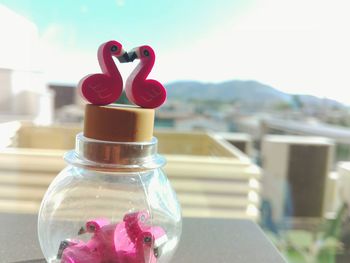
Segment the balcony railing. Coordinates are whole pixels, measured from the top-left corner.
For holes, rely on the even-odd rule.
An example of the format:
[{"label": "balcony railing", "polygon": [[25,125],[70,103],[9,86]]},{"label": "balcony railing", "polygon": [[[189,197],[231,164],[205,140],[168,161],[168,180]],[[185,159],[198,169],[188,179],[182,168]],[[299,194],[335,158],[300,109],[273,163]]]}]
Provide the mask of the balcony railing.
[{"label": "balcony railing", "polygon": [[[257,220],[259,213],[258,208],[260,200],[259,195],[260,186],[259,181],[261,173],[259,168],[253,164],[246,155],[217,135],[203,132],[199,133],[185,132],[187,133],[156,131],[155,135],[159,140],[159,152],[167,158],[167,164],[164,169],[177,193],[183,209],[183,216],[198,217],[244,218]],[[42,197],[51,181],[65,165],[62,156],[69,149],[74,148],[75,135],[81,131],[80,127],[73,126],[69,127],[56,126],[46,127],[33,125],[29,123],[19,123],[11,125],[7,124],[8,145],[0,150],[0,212],[11,212],[36,213]]]}]

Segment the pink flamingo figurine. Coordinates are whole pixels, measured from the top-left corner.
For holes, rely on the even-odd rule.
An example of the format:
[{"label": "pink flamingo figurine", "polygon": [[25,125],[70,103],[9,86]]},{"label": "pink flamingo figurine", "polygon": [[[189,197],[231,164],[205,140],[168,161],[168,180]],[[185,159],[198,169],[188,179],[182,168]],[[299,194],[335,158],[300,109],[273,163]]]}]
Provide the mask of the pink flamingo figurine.
[{"label": "pink flamingo figurine", "polygon": [[134,49],[128,53],[129,61],[133,61],[135,58],[140,59],[140,62],[128,78],[126,82],[125,92],[129,100],[135,104],[144,108],[156,108],[162,105],[166,98],[166,91],[162,84],[156,80],[150,79],[146,79],[151,71],[153,67],[155,60],[155,53],[150,46],[145,45]]},{"label": "pink flamingo figurine", "polygon": [[138,211],[140,212],[130,213],[125,215],[122,222],[114,224],[103,218],[87,221],[85,229],[83,227],[78,234],[91,233],[91,237],[86,243],[79,240],[66,240],[61,243],[58,254],[58,259],[61,259],[61,263],[156,263],[161,253],[161,248],[168,240],[164,229],[158,226],[151,226],[147,225],[149,218],[149,213],[145,211]]},{"label": "pink flamingo figurine", "polygon": [[113,40],[105,43],[100,46],[98,50],[98,60],[103,74],[92,74],[88,75],[79,81],[78,88],[81,95],[89,102],[93,104],[100,105],[107,105],[111,103],[116,101],[120,96],[122,92],[123,88],[123,83],[121,75],[116,66],[112,57],[116,57],[120,62],[129,62],[128,55],[123,49],[121,44],[118,42]]}]

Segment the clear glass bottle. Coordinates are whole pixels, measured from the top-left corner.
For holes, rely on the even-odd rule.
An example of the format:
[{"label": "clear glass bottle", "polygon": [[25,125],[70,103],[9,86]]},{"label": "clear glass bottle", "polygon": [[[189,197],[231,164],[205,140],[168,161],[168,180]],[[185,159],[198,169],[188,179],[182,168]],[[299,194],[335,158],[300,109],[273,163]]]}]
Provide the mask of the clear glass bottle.
[{"label": "clear glass bottle", "polygon": [[77,263],[142,263],[169,262],[177,246],[181,233],[181,210],[175,194],[166,176],[161,168],[165,163],[165,159],[157,153],[157,139],[153,138],[150,142],[120,142],[104,141],[87,138],[82,134],[78,134],[76,140],[76,149],[69,152],[64,157],[69,166],[62,171],[53,181],[49,187],[43,199],[38,218],[38,233],[42,252],[48,262]]}]

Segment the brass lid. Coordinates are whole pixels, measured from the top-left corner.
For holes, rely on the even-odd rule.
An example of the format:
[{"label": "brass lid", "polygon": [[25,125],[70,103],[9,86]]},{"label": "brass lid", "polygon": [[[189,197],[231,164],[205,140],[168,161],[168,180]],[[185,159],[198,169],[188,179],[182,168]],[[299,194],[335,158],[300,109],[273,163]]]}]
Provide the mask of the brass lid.
[{"label": "brass lid", "polygon": [[106,106],[100,106],[89,104],[87,104],[85,110],[84,129],[83,133],[85,137],[97,140],[116,142],[146,142],[151,141],[153,136],[154,116],[155,112],[154,109],[147,109],[134,106],[113,104]]}]

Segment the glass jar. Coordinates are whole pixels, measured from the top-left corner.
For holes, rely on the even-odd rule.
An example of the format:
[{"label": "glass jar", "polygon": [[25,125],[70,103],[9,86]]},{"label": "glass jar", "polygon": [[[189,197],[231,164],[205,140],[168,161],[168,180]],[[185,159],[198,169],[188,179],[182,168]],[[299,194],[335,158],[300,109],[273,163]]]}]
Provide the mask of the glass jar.
[{"label": "glass jar", "polygon": [[38,233],[42,252],[48,262],[77,263],[142,263],[169,262],[176,249],[181,233],[181,210],[175,194],[166,176],[161,168],[165,163],[165,159],[157,153],[157,139],[153,138],[150,142],[114,142],[91,139],[78,134],[76,140],[76,149],[67,153],[64,158],[69,165],[51,183],[43,199],[38,216]]}]

